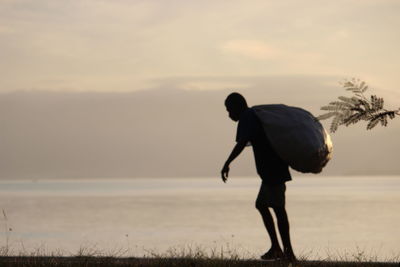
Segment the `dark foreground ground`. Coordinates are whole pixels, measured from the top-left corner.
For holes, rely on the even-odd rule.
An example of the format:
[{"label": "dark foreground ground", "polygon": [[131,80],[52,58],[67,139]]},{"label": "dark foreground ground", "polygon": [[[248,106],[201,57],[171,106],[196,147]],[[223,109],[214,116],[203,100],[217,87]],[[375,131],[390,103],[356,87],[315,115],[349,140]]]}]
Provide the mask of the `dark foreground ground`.
[{"label": "dark foreground ground", "polygon": [[290,263],[282,261],[270,262],[255,260],[233,259],[234,260],[222,259],[171,258],[125,258],[103,257],[37,257],[22,256],[18,257],[0,257],[0,266],[22,266],[26,267],[33,266],[55,266],[59,267],[64,266],[105,266],[170,266],[204,266],[208,267],[237,266],[249,266],[290,267],[309,267],[323,266],[334,267],[357,267],[364,266],[368,267],[377,266],[387,266],[400,267],[400,263],[359,262],[345,262],[323,261],[301,261],[294,263]]}]

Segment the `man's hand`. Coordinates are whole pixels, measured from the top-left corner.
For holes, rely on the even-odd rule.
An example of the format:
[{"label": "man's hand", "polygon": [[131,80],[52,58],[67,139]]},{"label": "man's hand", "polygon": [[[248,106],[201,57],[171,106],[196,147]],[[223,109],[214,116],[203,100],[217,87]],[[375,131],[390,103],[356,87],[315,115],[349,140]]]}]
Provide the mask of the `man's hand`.
[{"label": "man's hand", "polygon": [[221,177],[224,183],[227,181],[229,172],[229,166],[232,161],[242,152],[245,147],[247,143],[247,141],[239,141],[235,146],[232,151],[230,155],[224,165],[221,171]]},{"label": "man's hand", "polygon": [[225,164],[222,169],[221,172],[221,177],[223,182],[226,183],[227,179],[228,179],[229,169],[229,165]]}]

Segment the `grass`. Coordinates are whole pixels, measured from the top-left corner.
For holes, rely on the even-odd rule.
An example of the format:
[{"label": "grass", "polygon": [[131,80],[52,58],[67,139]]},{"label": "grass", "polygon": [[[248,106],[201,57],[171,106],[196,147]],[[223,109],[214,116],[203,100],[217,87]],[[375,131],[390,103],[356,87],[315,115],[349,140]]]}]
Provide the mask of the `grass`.
[{"label": "grass", "polygon": [[67,253],[62,251],[48,252],[43,246],[31,251],[26,250],[23,243],[21,242],[22,251],[16,251],[11,247],[10,240],[12,229],[8,224],[8,219],[5,211],[3,210],[5,242],[4,246],[0,246],[0,267],[16,266],[25,267],[54,266],[55,267],[74,266],[105,266],[144,266],[196,266],[213,267],[244,266],[297,267],[314,267],[318,266],[339,267],[362,267],[387,266],[400,267],[400,254],[389,259],[379,262],[378,255],[371,253],[367,253],[363,250],[357,247],[356,252],[337,252],[327,251],[328,257],[315,260],[309,260],[309,256],[311,252],[298,255],[298,260],[295,264],[284,261],[267,262],[259,260],[248,252],[240,250],[228,243],[220,247],[207,248],[197,245],[189,245],[181,247],[172,247],[161,253],[154,250],[145,250],[145,255],[138,257],[130,257],[130,248],[127,249],[121,248],[110,251],[106,251],[93,247],[82,246],[74,253]]},{"label": "grass", "polygon": [[[255,257],[239,255],[237,250],[227,247],[207,249],[200,246],[187,246],[178,248],[171,248],[161,254],[154,251],[147,251],[147,254],[142,257],[126,257],[127,250],[118,249],[114,251],[101,251],[100,249],[80,247],[76,253],[66,256],[61,252],[47,253],[39,249],[27,254],[21,253],[18,255],[4,254],[0,254],[0,266],[19,266],[23,267],[52,266],[123,266],[199,266],[210,267],[247,266],[296,267],[304,267],[325,266],[332,267],[336,266],[340,267],[383,266],[393,266],[400,267],[399,263],[400,257],[395,257],[382,262],[377,262],[375,257],[368,257],[361,251],[354,254],[336,254],[325,259],[313,260],[308,260],[306,255],[300,255],[297,263],[291,263],[283,261],[267,262],[255,259]],[[12,252],[9,250],[1,250],[9,253]]]},{"label": "grass", "polygon": [[0,266],[19,266],[23,267],[40,266],[200,266],[208,267],[229,266],[264,266],[279,267],[283,266],[304,267],[321,266],[336,267],[363,267],[388,266],[398,267],[400,263],[390,262],[341,262],[324,260],[326,261],[307,261],[303,260],[295,263],[291,263],[283,261],[268,262],[252,259],[229,259],[207,258],[192,258],[188,257],[180,258],[147,257],[141,258],[96,257],[92,256],[88,257],[37,256],[16,256],[10,257],[0,257]]}]

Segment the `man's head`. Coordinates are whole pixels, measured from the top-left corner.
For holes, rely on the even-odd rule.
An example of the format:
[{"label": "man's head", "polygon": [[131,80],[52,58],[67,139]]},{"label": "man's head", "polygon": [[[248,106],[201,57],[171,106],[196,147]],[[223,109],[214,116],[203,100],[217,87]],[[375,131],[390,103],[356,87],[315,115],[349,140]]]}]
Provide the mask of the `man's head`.
[{"label": "man's head", "polygon": [[241,94],[235,92],[228,95],[228,96],[225,101],[225,105],[230,117],[233,121],[238,121],[242,112],[248,108],[248,107],[247,103],[245,99]]}]

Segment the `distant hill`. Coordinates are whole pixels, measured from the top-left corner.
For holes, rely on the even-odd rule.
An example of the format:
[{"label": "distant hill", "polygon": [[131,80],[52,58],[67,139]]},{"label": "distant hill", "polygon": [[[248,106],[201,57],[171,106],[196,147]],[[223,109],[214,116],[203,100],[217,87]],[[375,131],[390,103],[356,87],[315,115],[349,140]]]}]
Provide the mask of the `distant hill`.
[{"label": "distant hill", "polygon": [[[219,176],[220,169],[234,144],[236,125],[228,117],[223,103],[227,94],[234,90],[195,91],[183,90],[176,84],[147,90],[124,93],[80,93],[33,91],[5,93],[0,94],[0,179],[77,178],[102,177],[150,177]],[[334,146],[334,157],[322,175],[355,175],[400,174],[400,166],[398,156],[400,149],[400,121],[393,120],[386,129],[378,127],[371,131],[367,131],[362,123],[349,128],[340,128],[338,132],[332,135]],[[338,86],[328,83],[333,78],[291,77],[280,77],[276,78],[261,78],[243,81],[251,84],[245,90],[237,90],[245,95],[250,105],[273,103],[283,103],[302,107],[309,110],[316,115],[321,113],[318,108],[343,93]],[[249,147],[244,153],[232,166],[231,176],[256,175],[251,151]]]}]

